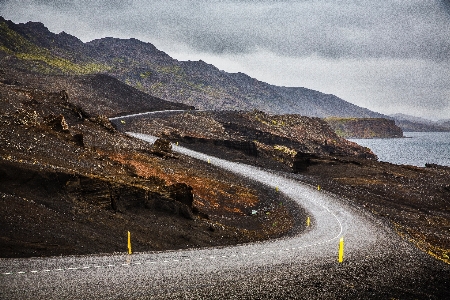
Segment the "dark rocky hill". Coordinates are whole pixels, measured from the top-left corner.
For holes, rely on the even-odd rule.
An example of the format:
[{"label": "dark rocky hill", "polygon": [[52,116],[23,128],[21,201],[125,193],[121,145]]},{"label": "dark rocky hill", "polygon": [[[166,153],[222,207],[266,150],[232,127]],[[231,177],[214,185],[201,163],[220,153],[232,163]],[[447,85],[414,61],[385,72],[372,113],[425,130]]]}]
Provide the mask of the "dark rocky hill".
[{"label": "dark rocky hill", "polygon": [[154,96],[174,102],[180,102],[199,109],[218,110],[250,110],[255,109],[275,114],[297,114],[321,117],[333,116],[348,117],[384,117],[380,114],[357,106],[335,96],[304,88],[290,88],[271,85],[250,77],[242,73],[228,73],[202,61],[177,61],[151,44],[132,39],[103,38],[86,43],[63,32],[58,34],[51,33],[43,24],[34,22],[18,25],[0,18],[0,58],[4,64],[8,63],[41,73],[60,74],[88,74],[101,73],[110,75],[129,85]]},{"label": "dark rocky hill", "polygon": [[107,117],[130,114],[146,111],[154,111],[179,109],[188,110],[193,108],[183,104],[171,102],[155,97],[149,95],[123,83],[120,81],[108,75],[103,74],[81,75],[49,75],[24,71],[16,70],[10,67],[6,68],[4,67],[0,72],[0,82],[18,87],[25,87],[30,86],[44,90],[59,91],[63,90],[69,95],[73,103],[83,108],[84,113],[90,116],[103,115]]}]

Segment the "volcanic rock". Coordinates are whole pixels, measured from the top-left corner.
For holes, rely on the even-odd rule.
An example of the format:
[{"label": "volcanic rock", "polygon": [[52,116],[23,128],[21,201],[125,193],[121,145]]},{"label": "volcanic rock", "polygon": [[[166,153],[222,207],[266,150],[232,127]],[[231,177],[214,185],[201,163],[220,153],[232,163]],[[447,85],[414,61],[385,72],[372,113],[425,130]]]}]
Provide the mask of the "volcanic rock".
[{"label": "volcanic rock", "polygon": [[165,139],[159,138],[154,143],[152,147],[152,153],[160,156],[163,157],[177,158],[178,156],[173,153],[172,148],[171,142]]},{"label": "volcanic rock", "polygon": [[63,115],[53,116],[55,115],[51,115],[44,119],[44,122],[48,125],[54,130],[60,132],[65,132],[65,133],[69,132],[69,127]]}]

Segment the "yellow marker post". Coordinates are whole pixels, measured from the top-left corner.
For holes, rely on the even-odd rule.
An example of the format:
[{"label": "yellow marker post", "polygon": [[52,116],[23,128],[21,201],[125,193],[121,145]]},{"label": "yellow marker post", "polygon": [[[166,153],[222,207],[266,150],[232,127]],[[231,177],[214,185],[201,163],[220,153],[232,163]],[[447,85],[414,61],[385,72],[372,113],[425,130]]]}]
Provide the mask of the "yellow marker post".
[{"label": "yellow marker post", "polygon": [[344,250],[344,240],[342,236],[340,239],[339,247],[339,251],[338,258],[339,263],[342,263],[343,262]]},{"label": "yellow marker post", "polygon": [[308,215],[306,222],[306,226],[309,227],[310,225],[310,218]]},{"label": "yellow marker post", "polygon": [[131,242],[130,233],[128,230],[128,254],[132,254],[131,246]]},{"label": "yellow marker post", "polygon": [[317,190],[320,190],[321,189],[319,184],[317,187]]},{"label": "yellow marker post", "polygon": [[277,192],[279,189],[277,185],[275,189],[276,189]]}]

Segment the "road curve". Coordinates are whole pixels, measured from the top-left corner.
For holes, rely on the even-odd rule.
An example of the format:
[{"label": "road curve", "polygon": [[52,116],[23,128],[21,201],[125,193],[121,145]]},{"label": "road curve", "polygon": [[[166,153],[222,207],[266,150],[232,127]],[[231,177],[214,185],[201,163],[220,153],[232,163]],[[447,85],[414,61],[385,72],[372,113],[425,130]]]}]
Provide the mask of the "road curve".
[{"label": "road curve", "polygon": [[[391,297],[408,295],[427,296],[430,292],[421,290],[420,285],[427,286],[426,277],[421,275],[424,267],[434,263],[431,259],[403,241],[386,226],[361,210],[334,196],[284,176],[243,164],[230,162],[174,145],[174,150],[239,174],[279,190],[305,209],[311,217],[311,226],[305,231],[295,236],[262,242],[228,247],[148,253],[102,255],[0,260],[0,299],[229,299],[269,299],[309,297],[314,298],[366,298],[382,296]],[[345,238],[345,257],[342,265],[337,262],[339,237]],[[142,134],[128,133],[133,136],[151,142],[156,138]],[[443,265],[444,272],[449,270]],[[401,284],[395,282],[402,279]]]}]

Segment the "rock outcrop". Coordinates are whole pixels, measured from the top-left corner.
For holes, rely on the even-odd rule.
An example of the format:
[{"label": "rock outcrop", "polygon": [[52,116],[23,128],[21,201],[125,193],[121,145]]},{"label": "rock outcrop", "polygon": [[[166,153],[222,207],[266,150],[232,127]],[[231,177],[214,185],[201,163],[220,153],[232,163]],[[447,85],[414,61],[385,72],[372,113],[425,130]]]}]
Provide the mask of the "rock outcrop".
[{"label": "rock outcrop", "polygon": [[395,121],[383,118],[339,118],[333,117],[324,119],[336,133],[338,136],[345,138],[399,138],[403,137],[403,132],[401,128],[396,125]]},{"label": "rock outcrop", "polygon": [[202,144],[205,146],[211,145],[212,146],[220,146],[241,152],[247,155],[256,157],[258,154],[258,150],[255,142],[251,141],[243,141],[223,139],[211,139],[199,137],[185,136],[179,136],[179,135],[174,138],[174,140],[185,143],[190,144]]},{"label": "rock outcrop", "polygon": [[[263,157],[283,163],[296,172],[302,172],[317,159],[322,156],[343,156],[372,159],[376,159],[376,155],[371,152],[369,148],[364,148],[337,135],[324,120],[297,115],[271,115],[260,111],[244,112],[229,111],[217,112],[190,111],[177,113],[154,115],[130,120],[119,130],[128,131],[143,132],[155,136],[161,136],[170,141],[183,143],[187,146],[203,151],[211,150],[210,155],[220,150],[235,157],[237,152],[253,158]],[[240,159],[238,154],[236,160]]]},{"label": "rock outcrop", "polygon": [[[39,169],[27,166],[6,162],[0,162],[0,185],[20,185],[39,194],[48,194],[43,204],[50,207],[56,207],[60,205],[83,207],[92,210],[112,210],[123,213],[129,210],[139,208],[163,211],[190,219],[194,219],[193,208],[193,196],[191,187],[183,183],[147,187],[140,185],[134,185],[97,178]],[[58,194],[65,195],[64,197],[53,197]]]},{"label": "rock outcrop", "polygon": [[54,130],[56,131],[69,133],[69,127],[63,115],[53,116],[55,115],[51,115],[44,119],[44,122]]},{"label": "rock outcrop", "polygon": [[174,154],[172,150],[172,146],[170,142],[166,139],[158,138],[154,143],[152,147],[151,153],[166,158],[178,158],[178,155]]}]

